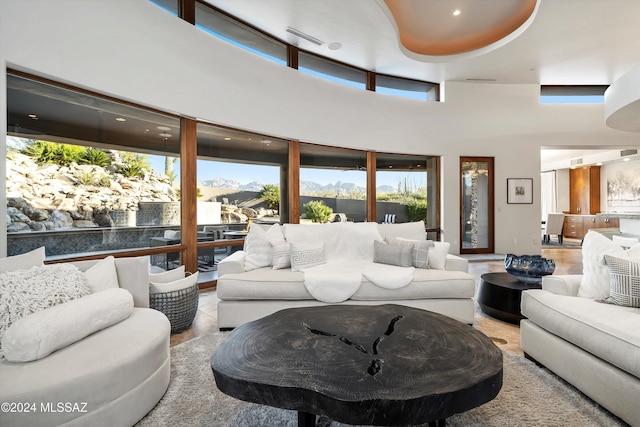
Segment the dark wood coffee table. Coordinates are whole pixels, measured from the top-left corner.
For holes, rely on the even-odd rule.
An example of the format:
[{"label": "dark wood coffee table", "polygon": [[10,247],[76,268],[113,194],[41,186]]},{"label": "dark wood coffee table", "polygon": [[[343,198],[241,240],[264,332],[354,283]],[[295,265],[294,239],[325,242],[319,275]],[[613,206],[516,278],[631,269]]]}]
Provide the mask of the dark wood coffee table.
[{"label": "dark wood coffee table", "polygon": [[374,425],[414,425],[426,423],[444,425],[447,417],[481,405],[493,399],[501,390],[503,373],[502,354],[489,338],[470,326],[445,316],[424,310],[395,305],[368,306],[350,305],[327,306],[286,309],[234,329],[211,354],[211,365],[217,386],[224,393],[242,400],[297,411],[299,426],[315,425],[315,415],[324,415],[333,420],[349,424]]},{"label": "dark wood coffee table", "polygon": [[519,321],[525,317],[521,315],[521,299],[522,291],[530,289],[542,289],[541,284],[527,283],[520,281],[506,272],[497,272],[495,273],[488,273],[481,275],[481,280],[479,288],[477,300],[482,311],[492,317],[514,324],[519,324]]}]

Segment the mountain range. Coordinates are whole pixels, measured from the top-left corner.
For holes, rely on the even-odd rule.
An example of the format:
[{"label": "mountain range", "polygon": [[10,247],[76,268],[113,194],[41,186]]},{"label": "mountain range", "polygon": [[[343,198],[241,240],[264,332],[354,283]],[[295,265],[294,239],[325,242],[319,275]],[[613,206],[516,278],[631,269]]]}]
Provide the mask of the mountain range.
[{"label": "mountain range", "polygon": [[[367,188],[352,183],[348,183],[340,181],[333,183],[323,185],[312,181],[300,181],[300,193],[319,193],[334,192],[338,193],[365,192]],[[252,181],[243,185],[237,181],[220,177],[217,177],[211,180],[198,181],[198,185],[203,186],[219,188],[224,188],[242,191],[260,191],[265,184],[256,181]],[[394,187],[387,185],[381,185],[376,188],[378,193],[389,193],[395,191]]]}]

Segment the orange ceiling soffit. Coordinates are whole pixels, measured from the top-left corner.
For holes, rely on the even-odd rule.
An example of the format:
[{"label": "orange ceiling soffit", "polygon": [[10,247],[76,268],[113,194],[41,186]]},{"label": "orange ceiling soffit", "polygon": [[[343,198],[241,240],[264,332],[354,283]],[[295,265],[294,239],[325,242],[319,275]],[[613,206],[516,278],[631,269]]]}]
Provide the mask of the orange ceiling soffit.
[{"label": "orange ceiling soffit", "polygon": [[[462,54],[484,48],[506,38],[522,27],[533,15],[536,9],[537,0],[486,0],[482,1],[472,0],[449,1],[433,0],[383,0],[396,24],[400,42],[405,49],[418,55],[441,56]],[[452,15],[455,9],[460,9],[460,14],[456,16]]]}]

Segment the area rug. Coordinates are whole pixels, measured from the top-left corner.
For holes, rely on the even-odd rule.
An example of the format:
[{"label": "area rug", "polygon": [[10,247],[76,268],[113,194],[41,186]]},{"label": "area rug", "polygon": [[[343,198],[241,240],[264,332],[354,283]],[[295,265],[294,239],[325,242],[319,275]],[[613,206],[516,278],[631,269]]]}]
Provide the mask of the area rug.
[{"label": "area rug", "polygon": [[[209,362],[211,352],[227,333],[219,332],[200,337],[171,348],[171,382],[165,395],[153,410],[136,425],[141,427],[178,426],[271,427],[294,427],[298,424],[296,412],[243,402],[225,395],[216,388]],[[598,426],[614,427],[626,425],[569,385],[548,371],[519,356],[504,351],[504,382],[501,392],[494,400],[480,407],[448,418],[447,427],[466,426],[489,427],[496,426],[522,427],[537,426],[579,427]],[[319,416],[317,425],[325,427],[338,427],[343,425]]]}]

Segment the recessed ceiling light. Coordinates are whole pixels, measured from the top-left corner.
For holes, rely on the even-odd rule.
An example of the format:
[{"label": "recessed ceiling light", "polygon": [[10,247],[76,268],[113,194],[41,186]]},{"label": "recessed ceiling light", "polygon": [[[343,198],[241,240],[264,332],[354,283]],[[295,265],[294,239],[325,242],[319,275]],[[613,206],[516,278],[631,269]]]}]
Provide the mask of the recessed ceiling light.
[{"label": "recessed ceiling light", "polygon": [[462,13],[461,12],[459,9],[455,9],[457,10],[454,10],[452,14],[454,15],[452,16],[458,16]]},{"label": "recessed ceiling light", "polygon": [[126,120],[126,119],[122,117],[118,117],[114,120],[121,122],[125,122]]},{"label": "recessed ceiling light", "polygon": [[38,120],[38,116],[35,114],[30,114],[27,116],[33,120]]},{"label": "recessed ceiling light", "polygon": [[229,141],[232,139],[229,137],[225,137],[224,139],[225,141]]},{"label": "recessed ceiling light", "polygon": [[628,158],[624,158],[623,161],[626,161],[624,162],[629,161],[631,160],[631,159],[627,157]]},{"label": "recessed ceiling light", "polygon": [[163,139],[167,139],[172,137],[172,135],[168,133],[164,132],[159,134]]},{"label": "recessed ceiling light", "polygon": [[171,129],[170,127],[164,126],[157,126],[157,129],[163,131],[167,131]]},{"label": "recessed ceiling light", "polygon": [[328,47],[329,50],[338,50],[342,47],[341,43],[335,42],[333,42],[329,44]]}]

